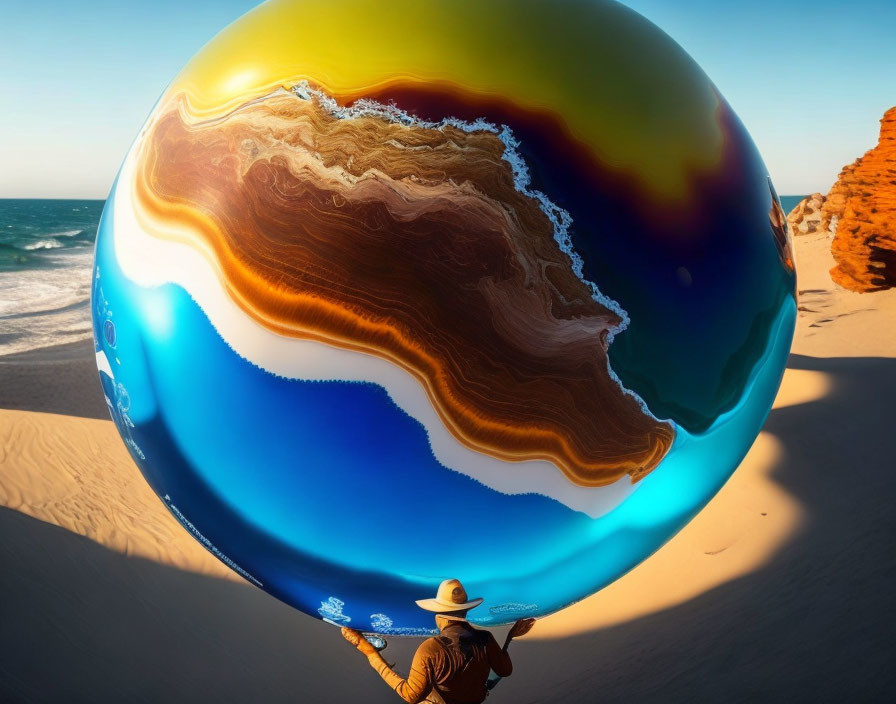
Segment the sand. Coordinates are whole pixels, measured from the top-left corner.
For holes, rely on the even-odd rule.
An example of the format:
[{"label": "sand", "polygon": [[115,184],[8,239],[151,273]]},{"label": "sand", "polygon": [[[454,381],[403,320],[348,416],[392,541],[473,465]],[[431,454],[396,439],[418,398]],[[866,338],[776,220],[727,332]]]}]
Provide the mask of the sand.
[{"label": "sand", "polygon": [[[511,647],[516,671],[489,699],[496,702],[695,701],[885,701],[896,696],[893,633],[896,622],[896,513],[893,509],[896,445],[891,398],[896,397],[896,291],[858,295],[838,288],[826,273],[833,264],[824,234],[797,238],[800,312],[793,352],[775,408],[745,461],[716,498],[684,529],[650,559],[601,592],[536,624],[531,634]],[[89,342],[0,358],[0,701],[126,701],[399,702],[332,627],[301,614],[239,579],[189,537],[144,483],[107,416]],[[394,638],[385,654],[405,669],[418,641]]]}]

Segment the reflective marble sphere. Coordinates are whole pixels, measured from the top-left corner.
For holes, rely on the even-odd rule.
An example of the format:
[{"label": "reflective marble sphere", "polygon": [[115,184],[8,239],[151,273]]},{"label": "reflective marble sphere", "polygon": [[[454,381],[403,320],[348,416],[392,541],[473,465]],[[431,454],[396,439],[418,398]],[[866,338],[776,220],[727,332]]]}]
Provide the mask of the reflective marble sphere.
[{"label": "reflective marble sphere", "polygon": [[649,556],[706,504],[739,464],[765,420],[782,375],[795,323],[795,280],[790,234],[764,165],[743,126],[703,72],[672,40],[636,13],[614,2],[494,0],[308,0],[264,3],[227,28],[201,50],[163,93],[124,162],[104,211],[97,242],[92,306],[98,369],[113,418],[140,471],[186,530],[245,579],[306,613],[371,632],[412,635],[432,632],[432,615],[414,606],[446,578],[461,578],[470,595],[486,599],[470,619],[486,626],[553,612],[601,588]]}]

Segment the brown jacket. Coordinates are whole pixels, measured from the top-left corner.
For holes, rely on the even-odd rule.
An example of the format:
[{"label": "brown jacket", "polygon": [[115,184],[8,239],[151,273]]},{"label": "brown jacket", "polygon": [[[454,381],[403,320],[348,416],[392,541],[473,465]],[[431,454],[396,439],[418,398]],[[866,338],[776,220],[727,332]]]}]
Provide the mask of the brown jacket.
[{"label": "brown jacket", "polygon": [[486,683],[491,669],[500,677],[510,676],[512,665],[508,654],[502,650],[490,632],[473,628],[467,621],[456,621],[443,628],[439,636],[427,639],[416,651],[408,678],[404,679],[393,671],[378,652],[368,656],[370,664],[396,693],[408,703],[423,702],[434,690],[448,704],[478,704],[484,701],[487,695]]}]

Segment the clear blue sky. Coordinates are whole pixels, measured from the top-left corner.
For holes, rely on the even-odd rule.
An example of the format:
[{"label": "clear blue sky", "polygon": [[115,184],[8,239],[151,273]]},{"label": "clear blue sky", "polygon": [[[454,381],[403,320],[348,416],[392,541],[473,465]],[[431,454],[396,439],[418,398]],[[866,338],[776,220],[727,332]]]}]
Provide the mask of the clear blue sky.
[{"label": "clear blue sky", "polygon": [[[220,29],[257,3],[250,0],[84,0],[0,0],[0,23],[4,40],[0,43],[0,197],[105,197],[125,152],[159,94],[183,64]],[[842,166],[875,144],[883,110],[896,104],[896,0],[629,0],[625,3],[646,16],[677,40],[705,69],[752,132],[781,194],[798,194],[828,189]]]}]

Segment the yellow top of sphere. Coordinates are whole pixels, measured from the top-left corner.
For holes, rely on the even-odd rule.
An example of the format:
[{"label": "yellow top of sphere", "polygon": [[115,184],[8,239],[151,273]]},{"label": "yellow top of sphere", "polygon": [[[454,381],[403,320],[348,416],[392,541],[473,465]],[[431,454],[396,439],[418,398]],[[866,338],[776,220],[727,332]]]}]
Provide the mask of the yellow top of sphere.
[{"label": "yellow top of sphere", "polygon": [[694,173],[717,165],[723,139],[715,118],[719,100],[710,81],[677,44],[634,12],[614,2],[590,2],[522,0],[389,0],[270,0],[242,17],[208,43],[173,81],[167,94],[184,93],[196,121],[225,114],[253,97],[307,80],[343,102],[392,84],[447,83],[469,93],[499,96],[523,108],[551,112],[563,121],[572,135],[602,162],[633,175],[659,200],[686,200]]}]

